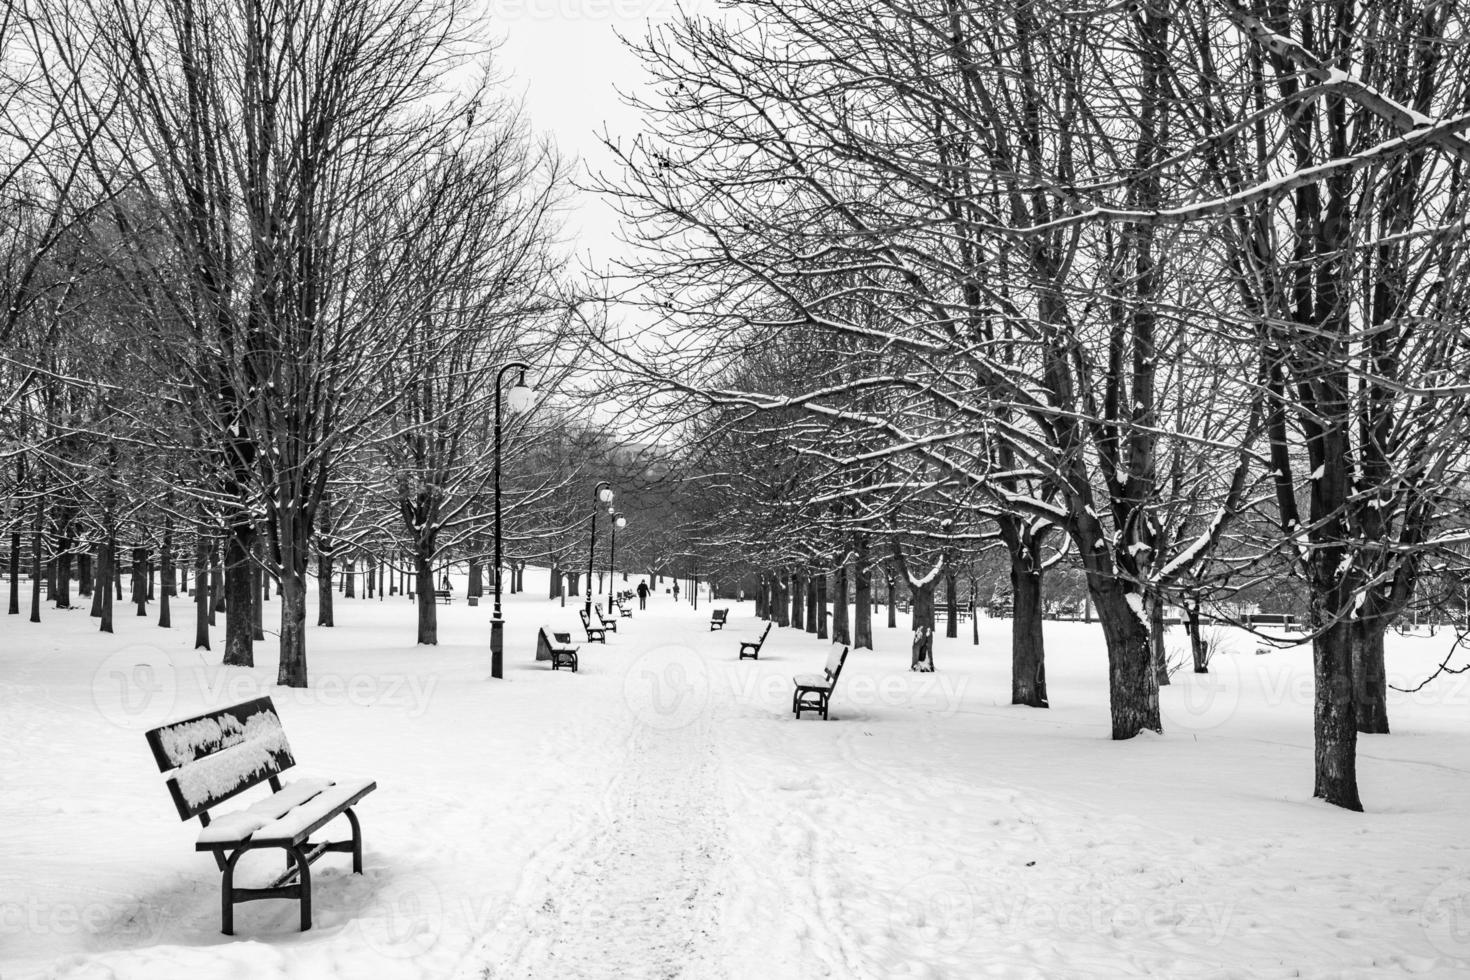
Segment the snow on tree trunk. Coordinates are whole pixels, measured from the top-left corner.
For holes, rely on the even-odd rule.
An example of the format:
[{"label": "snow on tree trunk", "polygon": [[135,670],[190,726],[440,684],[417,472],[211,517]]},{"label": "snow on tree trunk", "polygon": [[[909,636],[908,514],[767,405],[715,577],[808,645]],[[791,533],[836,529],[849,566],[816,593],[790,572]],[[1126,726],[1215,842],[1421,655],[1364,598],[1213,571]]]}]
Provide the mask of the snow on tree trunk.
[{"label": "snow on tree trunk", "polygon": [[773,602],[776,624],[781,627],[787,627],[790,623],[789,612],[790,606],[785,585],[786,579],[779,574],[772,579]]},{"label": "snow on tree trunk", "polygon": [[1170,684],[1165,643],[1164,603],[1162,596],[1154,596],[1147,604],[1149,611],[1151,644],[1153,660],[1157,683],[1162,687]]},{"label": "snow on tree trunk", "polygon": [[828,598],[828,575],[824,571],[815,577],[814,601],[817,638],[827,639],[829,635],[827,606]]},{"label": "snow on tree trunk", "polygon": [[1354,619],[1351,634],[1356,728],[1359,733],[1386,734],[1390,732],[1386,703],[1386,672],[1384,660],[1384,630],[1380,619]]},{"label": "snow on tree trunk", "polygon": [[1106,640],[1109,664],[1109,684],[1112,737],[1117,740],[1129,739],[1146,730],[1162,732],[1156,676],[1153,667],[1150,634],[1141,600],[1137,594],[1125,593],[1123,585],[1114,579],[1095,584],[1090,575],[1089,587]]},{"label": "snow on tree trunk", "polygon": [[934,596],[934,582],[931,578],[920,585],[913,587],[911,671],[932,673],[935,669],[933,654],[935,627],[933,594]]}]

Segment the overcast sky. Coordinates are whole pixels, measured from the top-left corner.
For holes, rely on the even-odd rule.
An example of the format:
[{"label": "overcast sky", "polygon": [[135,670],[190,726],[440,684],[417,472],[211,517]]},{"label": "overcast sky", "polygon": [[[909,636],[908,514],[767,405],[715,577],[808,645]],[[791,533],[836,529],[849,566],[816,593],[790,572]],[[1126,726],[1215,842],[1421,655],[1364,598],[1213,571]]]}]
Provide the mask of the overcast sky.
[{"label": "overcast sky", "polygon": [[[579,157],[577,174],[580,181],[588,169],[605,168],[610,158],[595,136],[605,126],[614,134],[630,140],[642,129],[639,115],[622,104],[615,89],[640,89],[648,83],[639,63],[618,40],[617,33],[641,39],[649,22],[665,21],[677,11],[676,0],[488,0],[492,31],[504,40],[499,63],[513,93],[523,93],[532,125],[555,139],[565,155]],[[622,251],[616,240],[616,216],[604,203],[582,194],[567,222],[568,239],[575,242],[578,254],[601,265]],[[684,10],[702,12],[714,9],[710,0],[683,0]]]}]

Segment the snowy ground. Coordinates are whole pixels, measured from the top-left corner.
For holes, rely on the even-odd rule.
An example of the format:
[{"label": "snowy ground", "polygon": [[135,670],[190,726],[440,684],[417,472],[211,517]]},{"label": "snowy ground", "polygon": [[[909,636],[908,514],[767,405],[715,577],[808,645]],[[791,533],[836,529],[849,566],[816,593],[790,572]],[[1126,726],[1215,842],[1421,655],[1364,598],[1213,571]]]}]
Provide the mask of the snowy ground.
[{"label": "snowy ground", "polygon": [[[337,600],[337,628],[309,632],[310,689],[275,689],[274,643],[258,645],[259,669],[220,669],[217,655],[190,652],[192,625],[164,632],[118,604],[118,634],[104,638],[84,611],[45,611],[46,623],[0,622],[0,977],[263,978],[897,977],[1312,977],[1470,976],[1470,674],[1390,704],[1394,735],[1363,740],[1359,770],[1367,814],[1350,814],[1311,801],[1310,669],[1304,648],[1257,655],[1255,640],[1236,633],[1210,677],[1181,676],[1164,694],[1167,735],[1109,742],[1101,633],[1090,624],[1048,623],[1049,712],[1009,706],[1007,623],[981,621],[981,642],[939,640],[936,675],[907,673],[906,631],[877,628],[880,650],[850,656],[828,721],[790,718],[790,675],[820,669],[829,645],[808,634],[774,629],[759,662],[736,660],[738,642],[759,632],[751,604],[735,605],[725,632],[709,633],[707,603],[696,612],[661,592],[604,647],[584,645],[580,673],[553,672],[532,660],[535,627],[576,628],[575,606],[550,603],[533,569],[528,594],[507,598],[507,676],[489,680],[487,608],[441,607],[441,646],[416,648],[409,600]],[[241,905],[233,939],[219,934],[218,872],[192,846],[198,823],[179,823],[141,735],[149,726],[259,694],[273,695],[303,774],[374,776],[381,788],[361,803],[367,874],[350,876],[344,856],[330,854],[315,866],[315,928],[298,934],[294,902]],[[1390,638],[1390,674],[1408,681],[1447,649],[1445,637]],[[278,854],[253,866],[258,877],[277,871]]]}]

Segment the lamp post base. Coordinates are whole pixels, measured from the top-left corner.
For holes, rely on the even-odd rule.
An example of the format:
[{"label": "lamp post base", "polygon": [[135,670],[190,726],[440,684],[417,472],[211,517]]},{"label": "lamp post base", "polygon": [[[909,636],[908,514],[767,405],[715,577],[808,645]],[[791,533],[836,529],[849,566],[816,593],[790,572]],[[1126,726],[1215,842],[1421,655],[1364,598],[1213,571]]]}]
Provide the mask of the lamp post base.
[{"label": "lamp post base", "polygon": [[499,618],[491,619],[491,675],[493,679],[503,679],[503,620]]}]

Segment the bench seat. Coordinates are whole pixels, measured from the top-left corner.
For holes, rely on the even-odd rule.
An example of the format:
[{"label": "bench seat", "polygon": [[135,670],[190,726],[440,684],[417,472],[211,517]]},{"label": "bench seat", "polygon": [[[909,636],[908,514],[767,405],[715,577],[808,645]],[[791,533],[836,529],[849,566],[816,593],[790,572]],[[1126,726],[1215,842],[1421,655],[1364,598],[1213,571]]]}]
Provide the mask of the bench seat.
[{"label": "bench seat", "polygon": [[349,779],[335,782],[323,779],[303,779],[285,786],[282,790],[248,808],[221,816],[202,830],[196,844],[197,851],[236,847],[248,839],[254,846],[280,846],[297,843],[377,787],[372,779]]},{"label": "bench seat", "polygon": [[815,690],[831,690],[833,683],[825,673],[806,673],[793,676],[794,683],[797,687]]}]

